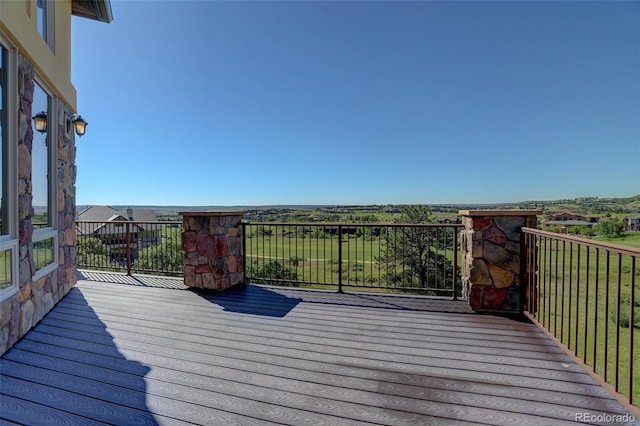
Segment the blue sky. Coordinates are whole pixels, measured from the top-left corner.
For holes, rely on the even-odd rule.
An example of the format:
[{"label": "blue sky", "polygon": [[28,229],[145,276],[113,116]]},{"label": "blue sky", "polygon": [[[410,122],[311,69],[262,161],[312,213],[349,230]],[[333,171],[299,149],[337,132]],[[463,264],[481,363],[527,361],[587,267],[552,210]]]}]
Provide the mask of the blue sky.
[{"label": "blue sky", "polygon": [[582,196],[623,197],[640,193],[640,2],[368,2],[259,1],[255,2],[175,1],[112,1],[114,21],[108,25],[74,17],[72,31],[72,80],[78,92],[78,111],[90,123],[85,136],[77,140],[77,204],[152,205],[246,205],[289,204],[483,203],[570,198]]}]

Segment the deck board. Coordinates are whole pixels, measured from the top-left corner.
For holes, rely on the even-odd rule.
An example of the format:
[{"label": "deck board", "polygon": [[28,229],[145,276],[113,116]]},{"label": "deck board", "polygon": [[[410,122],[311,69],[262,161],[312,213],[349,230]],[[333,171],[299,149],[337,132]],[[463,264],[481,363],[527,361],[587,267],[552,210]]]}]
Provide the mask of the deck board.
[{"label": "deck board", "polygon": [[[32,424],[201,424],[380,425],[481,424],[574,424],[576,412],[625,414],[624,408],[534,325],[505,317],[474,314],[464,303],[438,299],[271,288],[252,285],[218,294],[185,291],[175,282],[134,280],[130,282],[118,275],[116,283],[82,280],[42,321],[1,358],[0,422]],[[83,277],[109,281],[109,273]]]}]

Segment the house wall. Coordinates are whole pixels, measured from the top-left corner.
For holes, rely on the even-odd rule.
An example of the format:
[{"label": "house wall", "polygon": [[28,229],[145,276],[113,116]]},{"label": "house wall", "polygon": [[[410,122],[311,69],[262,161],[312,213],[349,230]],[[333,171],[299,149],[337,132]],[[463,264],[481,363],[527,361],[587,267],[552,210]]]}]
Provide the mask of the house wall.
[{"label": "house wall", "polygon": [[[75,204],[76,154],[75,137],[67,122],[76,108],[76,93],[71,83],[70,50],[71,1],[55,1],[55,55],[37,31],[35,20],[36,0],[21,1],[0,1],[0,30],[2,37],[10,43],[6,48],[17,51],[17,62],[11,62],[17,69],[17,78],[9,83],[17,86],[13,92],[18,99],[8,105],[18,110],[12,113],[8,142],[10,146],[6,160],[9,166],[3,171],[4,176],[16,190],[10,192],[12,200],[7,200],[13,212],[12,223],[18,243],[17,257],[18,261],[17,269],[11,273],[17,277],[18,290],[0,301],[0,355],[12,346],[34,326],[76,284],[76,236],[74,226]],[[40,82],[45,84],[54,105],[55,116],[48,117],[48,131],[51,154],[49,179],[50,205],[53,210],[51,220],[56,238],[57,265],[42,271],[47,273],[34,280],[36,269],[34,259],[34,212],[32,188],[32,147],[33,143],[32,106],[36,75]]]},{"label": "house wall", "polygon": [[624,221],[624,227],[625,231],[640,231],[640,217],[626,217]]},{"label": "house wall", "polygon": [[57,94],[72,111],[76,111],[76,91],[71,82],[71,0],[56,0],[53,7],[54,19],[54,50],[50,48],[38,32],[36,19],[37,13],[37,0],[11,1],[0,1],[0,29],[17,47],[19,51],[31,64],[38,73],[45,79],[47,84],[55,89]]}]

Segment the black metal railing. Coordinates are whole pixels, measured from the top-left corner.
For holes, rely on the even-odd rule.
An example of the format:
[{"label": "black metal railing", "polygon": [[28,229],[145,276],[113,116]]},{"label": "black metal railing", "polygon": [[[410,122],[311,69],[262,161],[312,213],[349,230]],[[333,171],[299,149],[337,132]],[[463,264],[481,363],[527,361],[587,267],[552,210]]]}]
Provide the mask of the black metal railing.
[{"label": "black metal railing", "polygon": [[182,222],[157,221],[153,222],[127,221],[76,221],[77,241],[77,262],[79,268],[115,271],[167,275],[183,275],[183,259],[181,245]]},{"label": "black metal railing", "polygon": [[640,328],[640,268],[638,264],[640,249],[633,248],[528,228],[523,228],[522,238],[523,270],[523,279],[525,291],[525,314],[552,335],[566,349],[586,365],[605,383],[625,398],[630,405],[640,401],[640,376],[637,372],[637,365],[640,360],[640,346],[635,342]]},{"label": "black metal railing", "polygon": [[296,286],[308,286],[335,288],[339,291],[358,289],[369,289],[439,295],[449,295],[455,298],[459,293],[459,269],[461,252],[458,248],[458,230],[462,225],[406,224],[307,223],[279,223],[243,222],[243,250],[245,258],[245,280],[249,282]]}]

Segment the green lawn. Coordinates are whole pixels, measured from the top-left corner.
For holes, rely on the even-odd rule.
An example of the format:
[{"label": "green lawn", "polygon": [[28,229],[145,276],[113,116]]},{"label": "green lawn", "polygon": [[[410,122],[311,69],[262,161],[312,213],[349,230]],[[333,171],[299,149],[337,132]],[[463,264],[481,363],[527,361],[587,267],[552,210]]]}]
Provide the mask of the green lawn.
[{"label": "green lawn", "polygon": [[[636,405],[640,400],[640,348],[637,341],[640,336],[640,263],[628,255],[619,256],[602,249],[590,248],[549,240],[540,244],[539,277],[540,283],[538,287],[540,299],[537,316],[540,321],[580,358],[613,385],[617,384],[620,393],[629,395],[629,366],[632,359],[635,374],[633,378],[633,399]],[[619,372],[616,378],[616,364]],[[629,345],[634,338],[634,346]]]},{"label": "green lawn", "polygon": [[[266,262],[275,261],[296,273],[298,284],[323,284],[335,288],[339,281],[340,244],[342,252],[342,281],[344,285],[385,289],[395,285],[387,283],[388,271],[402,272],[402,268],[408,267],[392,260],[385,260],[385,239],[377,235],[381,228],[366,228],[355,234],[345,234],[340,237],[322,232],[324,225],[312,226],[284,226],[254,225],[247,228],[245,252],[247,257],[247,265],[262,265]],[[450,261],[456,256],[460,256],[452,234],[447,234],[446,249],[440,249],[436,252]],[[453,278],[447,284],[447,288],[451,289]]]},{"label": "green lawn", "polygon": [[[293,237],[270,236],[264,237],[246,238],[246,249],[247,263],[259,259],[263,260],[273,259],[288,267],[294,268],[299,280],[305,282],[324,283],[338,285],[338,263],[340,248],[340,239],[336,236],[317,238],[307,236],[303,238]],[[353,236],[342,236],[343,282],[368,282],[372,284],[379,279],[380,269],[376,259],[381,257],[382,249],[380,239],[376,237],[360,238]]]},{"label": "green lawn", "polygon": [[640,248],[640,232],[625,232],[622,237],[612,238],[596,237],[595,240],[600,241],[608,242],[632,247],[636,248]]}]

